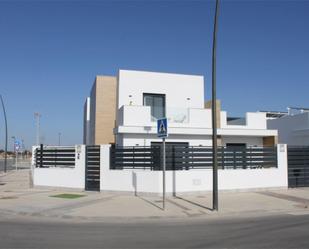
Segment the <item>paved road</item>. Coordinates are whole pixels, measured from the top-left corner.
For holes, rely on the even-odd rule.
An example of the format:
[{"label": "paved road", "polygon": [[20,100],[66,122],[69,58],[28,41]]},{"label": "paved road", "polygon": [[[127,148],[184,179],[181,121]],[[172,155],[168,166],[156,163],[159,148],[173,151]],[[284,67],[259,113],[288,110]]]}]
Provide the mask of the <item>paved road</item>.
[{"label": "paved road", "polygon": [[309,239],[308,235],[309,227],[309,216],[301,215],[296,216],[292,215],[281,215],[281,216],[228,219],[219,218],[200,221],[194,220],[170,221],[157,220],[135,223],[131,222],[103,223],[91,223],[85,222],[81,223],[74,221],[61,222],[53,221],[36,221],[0,220],[0,248],[76,248],[178,248],[288,248],[309,248]]},{"label": "paved road", "polygon": [[[30,166],[30,159],[24,160],[18,159],[18,164],[17,162],[18,168],[29,168]],[[7,170],[10,170],[15,169],[15,159],[7,159]],[[4,170],[4,159],[0,159],[0,172],[1,174]]]}]

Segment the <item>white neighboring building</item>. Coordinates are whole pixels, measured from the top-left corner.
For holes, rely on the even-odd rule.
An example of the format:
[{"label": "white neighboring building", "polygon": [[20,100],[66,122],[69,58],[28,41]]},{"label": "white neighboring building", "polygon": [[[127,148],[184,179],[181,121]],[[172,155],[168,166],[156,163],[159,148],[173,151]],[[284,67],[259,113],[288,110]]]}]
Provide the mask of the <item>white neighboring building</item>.
[{"label": "white neighboring building", "polygon": [[[285,143],[292,146],[309,146],[309,110],[305,108],[288,108],[289,112],[287,115],[281,117],[276,119],[272,119],[267,121],[267,127],[270,129],[277,129],[279,134],[278,139],[280,143]],[[299,111],[298,113],[295,113],[295,109]]]},{"label": "white neighboring building", "polygon": [[[103,82],[100,89],[97,81],[97,91],[91,94],[90,105],[97,110],[105,108],[105,112],[115,113],[115,120],[105,118],[104,121],[114,125],[114,129],[102,127],[96,127],[101,130],[99,135],[95,134],[87,134],[84,140],[87,141],[87,136],[93,137],[97,137],[101,134],[113,133],[115,137],[114,143],[119,146],[148,146],[161,141],[156,135],[156,119],[164,117],[168,117],[168,130],[169,136],[166,141],[171,144],[180,143],[183,145],[196,146],[212,146],[212,136],[211,107],[207,102],[205,105],[204,86],[204,80],[203,76],[124,70],[120,70],[117,79],[115,76],[115,89],[116,93],[110,92],[110,95],[116,95],[115,103],[108,102],[111,107],[107,108],[102,104],[93,104],[96,103],[104,103],[103,91],[106,97],[111,88],[105,89]],[[271,146],[277,144],[277,130],[273,130],[267,129],[266,120],[266,114],[257,112],[253,113],[247,113],[245,119],[229,119],[226,112],[220,110],[220,103],[218,103],[217,113],[218,121],[218,144],[225,146]],[[90,127],[94,120],[98,125],[101,117],[99,114],[91,115],[98,112],[90,111]],[[90,139],[91,144],[100,144],[96,140]],[[91,129],[90,133],[95,132],[95,129]],[[84,116],[88,116],[87,111]],[[109,117],[107,113],[104,117]]]}]

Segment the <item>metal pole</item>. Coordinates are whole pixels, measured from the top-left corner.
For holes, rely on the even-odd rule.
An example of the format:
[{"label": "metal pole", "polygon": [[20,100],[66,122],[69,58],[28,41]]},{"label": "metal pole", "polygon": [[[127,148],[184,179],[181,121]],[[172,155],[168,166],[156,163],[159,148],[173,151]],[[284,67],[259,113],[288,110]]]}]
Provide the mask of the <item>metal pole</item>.
[{"label": "metal pole", "polygon": [[17,172],[17,162],[18,158],[17,160],[18,154],[18,152],[19,151],[15,150],[15,167]]},{"label": "metal pole", "polygon": [[166,150],[165,145],[165,138],[163,138],[163,210],[165,210],[165,196],[166,188],[165,181],[166,165],[166,153],[165,148]]},{"label": "metal pole", "polygon": [[216,99],[216,52],[217,30],[217,25],[219,6],[219,0],[216,0],[215,15],[214,21],[213,38],[212,59],[212,129],[212,133],[213,165],[213,210],[219,211],[218,210],[218,175],[217,154],[217,130]]},{"label": "metal pole", "polygon": [[35,113],[34,114],[36,121],[36,145],[40,145],[40,120],[41,114],[37,112]]},{"label": "metal pole", "polygon": [[7,154],[8,138],[8,133],[7,122],[6,111],[3,100],[2,95],[0,95],[1,103],[2,103],[2,107],[4,115],[5,125],[5,155],[4,168],[4,172],[8,171],[7,170]]}]

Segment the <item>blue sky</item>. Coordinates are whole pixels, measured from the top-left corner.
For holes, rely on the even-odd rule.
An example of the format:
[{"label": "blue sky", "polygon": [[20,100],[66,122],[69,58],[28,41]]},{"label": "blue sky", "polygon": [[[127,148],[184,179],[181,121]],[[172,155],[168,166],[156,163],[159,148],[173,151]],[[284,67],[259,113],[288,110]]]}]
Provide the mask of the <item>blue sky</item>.
[{"label": "blue sky", "polygon": [[[119,69],[130,69],[204,75],[206,98],[210,100],[211,84],[211,48],[214,7],[214,1],[47,1],[0,1],[0,92],[3,96],[7,110],[9,126],[9,136],[14,135],[23,139],[28,147],[35,142],[35,123],[33,115],[35,111],[42,113],[41,124],[41,134],[45,144],[58,144],[58,132],[62,132],[62,144],[74,144],[82,142],[82,115],[84,101],[97,74],[116,75]],[[219,21],[217,71],[218,96],[222,101],[223,108],[234,116],[242,116],[246,111],[269,110],[286,110],[286,106],[296,106],[309,107],[308,99],[309,85],[309,1],[237,1],[221,1]],[[1,111],[0,124],[0,148],[4,147],[4,125]]]}]

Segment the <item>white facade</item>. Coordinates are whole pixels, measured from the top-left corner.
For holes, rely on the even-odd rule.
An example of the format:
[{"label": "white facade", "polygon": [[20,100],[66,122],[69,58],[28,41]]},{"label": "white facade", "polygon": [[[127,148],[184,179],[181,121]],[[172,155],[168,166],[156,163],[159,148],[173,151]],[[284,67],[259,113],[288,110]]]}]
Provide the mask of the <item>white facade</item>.
[{"label": "white facade", "polygon": [[[117,105],[116,126],[114,130],[116,137],[116,144],[120,146],[150,146],[152,142],[158,141],[156,134],[156,121],[151,114],[151,107],[143,104],[143,94],[163,94],[165,97],[165,111],[168,122],[168,130],[169,136],[166,142],[185,142],[192,146],[211,146],[211,142],[212,126],[211,109],[204,108],[205,104],[204,95],[204,80],[203,76],[148,72],[120,70],[119,72],[117,92]],[[229,143],[244,143],[248,146],[263,146],[263,137],[277,137],[277,130],[267,130],[266,113],[247,113],[244,121],[242,125],[230,124],[227,120],[227,113],[221,110],[220,117],[220,126],[218,130],[218,134],[222,140],[222,145]]]},{"label": "white facade", "polygon": [[[118,109],[126,105],[143,106],[143,93],[149,93],[166,94],[166,106],[170,107],[185,108],[204,108],[204,83],[203,76],[199,76],[176,74],[149,72],[137,71],[119,70],[118,83],[117,103]],[[186,99],[190,97],[190,101]]]},{"label": "white facade", "polygon": [[292,115],[287,115],[277,119],[272,119],[267,121],[267,125],[269,129],[277,129],[279,134],[278,137],[278,143],[285,143],[289,145],[296,146],[309,146],[309,115],[308,111],[303,113]]}]

